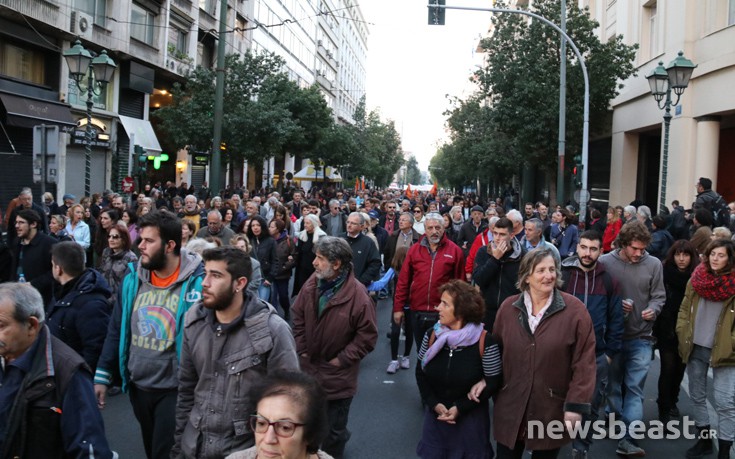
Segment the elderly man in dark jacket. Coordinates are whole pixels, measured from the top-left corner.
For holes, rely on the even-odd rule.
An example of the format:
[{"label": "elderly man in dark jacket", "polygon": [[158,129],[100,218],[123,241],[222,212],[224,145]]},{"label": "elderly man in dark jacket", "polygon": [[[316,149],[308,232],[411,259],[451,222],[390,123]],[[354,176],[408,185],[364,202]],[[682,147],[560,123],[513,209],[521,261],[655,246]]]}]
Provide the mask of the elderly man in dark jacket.
[{"label": "elderly man in dark jacket", "polygon": [[117,457],[109,448],[105,435],[103,420],[97,407],[90,369],[79,355],[51,334],[45,324],[44,302],[39,292],[27,283],[7,283],[0,285],[0,321],[4,323],[0,353],[3,363],[0,367],[0,433],[0,457],[39,458],[67,457],[72,458],[92,457],[106,459]]},{"label": "elderly man in dark jacket", "polygon": [[293,332],[302,370],[316,377],[326,392],[328,403],[329,433],[321,448],[336,459],[343,458],[345,445],[350,436],[347,426],[350,404],[357,390],[358,375],[360,361],[374,349],[377,339],[376,310],[365,288],[356,278],[351,269],[352,249],[343,239],[328,236],[319,238],[315,245],[316,258],[314,262],[315,272],[302,288],[292,308]]},{"label": "elderly man in dark jacket", "polygon": [[95,368],[104,343],[112,307],[111,292],[109,286],[102,275],[94,269],[85,269],[85,254],[81,246],[74,241],[56,243],[51,249],[52,263],[52,274],[58,284],[54,290],[54,297],[48,309],[47,324],[51,333],[80,354],[91,368]]},{"label": "elderly man in dark jacket", "polygon": [[366,286],[379,278],[381,265],[380,253],[373,241],[362,232],[363,228],[367,223],[360,212],[352,212],[347,219],[347,232],[342,236],[348,243],[352,250],[353,256],[352,262],[354,269],[354,274],[357,279]]}]

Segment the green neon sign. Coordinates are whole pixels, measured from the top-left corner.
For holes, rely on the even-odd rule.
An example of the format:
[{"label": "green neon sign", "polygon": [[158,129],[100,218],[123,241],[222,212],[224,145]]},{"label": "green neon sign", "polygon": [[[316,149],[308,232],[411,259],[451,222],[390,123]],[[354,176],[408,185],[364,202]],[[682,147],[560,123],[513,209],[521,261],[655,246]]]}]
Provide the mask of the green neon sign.
[{"label": "green neon sign", "polygon": [[148,160],[152,160],[154,164],[154,169],[158,170],[161,166],[161,163],[169,160],[169,156],[163,153],[159,156],[148,156]]}]

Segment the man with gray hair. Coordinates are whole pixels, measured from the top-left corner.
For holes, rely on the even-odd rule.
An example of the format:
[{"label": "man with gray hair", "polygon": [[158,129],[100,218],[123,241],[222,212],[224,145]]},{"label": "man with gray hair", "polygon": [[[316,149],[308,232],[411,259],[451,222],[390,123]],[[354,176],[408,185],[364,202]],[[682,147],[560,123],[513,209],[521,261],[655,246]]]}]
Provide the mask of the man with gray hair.
[{"label": "man with gray hair", "polygon": [[404,316],[404,305],[410,304],[409,316],[405,319],[411,321],[415,342],[419,348],[426,330],[434,326],[439,317],[435,309],[440,301],[439,287],[448,281],[454,279],[464,279],[464,255],[461,249],[445,235],[443,217],[437,213],[429,213],[425,219],[425,233],[418,243],[412,245],[409,249],[400,272],[395,290],[393,306],[393,322],[399,325]]},{"label": "man with gray hair", "polygon": [[348,243],[351,248],[353,256],[352,262],[354,271],[354,276],[362,283],[366,286],[379,278],[381,265],[380,254],[378,247],[371,238],[365,235],[363,229],[367,223],[362,213],[358,212],[352,212],[347,219],[346,225],[347,229],[346,233],[342,236]]},{"label": "man with gray hair", "polygon": [[624,207],[623,214],[623,224],[630,222],[636,219],[637,211],[636,212],[636,207],[631,205],[629,205]]},{"label": "man with gray hair", "polygon": [[3,325],[0,337],[0,356],[2,360],[0,367],[0,449],[2,457],[80,457],[116,458],[117,454],[110,450],[105,434],[103,420],[98,409],[93,387],[91,370],[80,355],[51,334],[45,323],[44,303],[38,291],[27,283],[8,283],[0,285],[0,321]]},{"label": "man with gray hair", "polygon": [[346,223],[347,217],[341,210],[339,201],[335,199],[329,200],[329,212],[320,217],[322,229],[329,235],[338,237],[346,232]]},{"label": "man with gray hair", "polygon": [[537,248],[546,247],[550,249],[553,252],[556,259],[561,262],[559,251],[554,245],[544,240],[543,235],[543,223],[538,217],[534,217],[527,220],[524,224],[524,230],[525,234],[523,238],[520,242],[524,252],[528,252]]},{"label": "man with gray hair", "polygon": [[365,288],[356,278],[351,267],[353,251],[344,239],[324,235],[314,244],[316,257],[313,263],[316,272],[304,284],[292,308],[293,332],[301,369],[316,378],[326,393],[328,403],[327,412],[329,432],[321,448],[336,459],[343,458],[345,446],[351,435],[347,428],[350,404],[356,393],[360,361],[374,349],[377,339],[376,310]]},{"label": "man with gray hair", "polygon": [[219,239],[222,245],[229,245],[231,240],[235,235],[234,231],[222,223],[222,216],[220,212],[216,210],[212,210],[207,215],[207,226],[199,230],[196,234],[197,238],[206,238],[211,237]]},{"label": "man with gray hair", "polygon": [[270,196],[265,205],[261,206],[260,210],[260,214],[266,221],[268,224],[274,218],[275,214],[275,210],[279,203],[278,198],[274,195]]},{"label": "man with gray hair", "polygon": [[522,241],[525,235],[524,221],[521,213],[517,209],[512,209],[506,213],[505,217],[511,221],[513,225],[512,231],[512,235],[518,242]]}]

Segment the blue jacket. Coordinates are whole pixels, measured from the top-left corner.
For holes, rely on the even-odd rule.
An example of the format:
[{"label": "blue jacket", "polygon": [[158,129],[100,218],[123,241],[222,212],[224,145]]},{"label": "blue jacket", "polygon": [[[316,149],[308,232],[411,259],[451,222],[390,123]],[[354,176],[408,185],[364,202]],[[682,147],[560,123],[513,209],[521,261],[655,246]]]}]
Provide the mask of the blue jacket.
[{"label": "blue jacket", "polygon": [[108,324],[112,308],[111,292],[108,284],[102,275],[94,269],[86,269],[73,284],[57,287],[54,298],[51,303],[47,315],[46,322],[52,334],[80,354],[91,368],[96,368],[99,357],[106,337]]},{"label": "blue jacket", "polygon": [[[138,269],[135,263],[130,263],[128,273],[123,280],[108,328],[107,335],[94,377],[94,384],[112,385],[116,360],[122,381],[122,389],[126,391],[129,378],[127,367],[131,337],[131,319],[134,303],[142,282],[142,276],[148,281],[150,277],[148,270],[142,268]],[[199,256],[181,249],[182,267],[186,258],[196,258],[198,265],[187,279],[180,283],[173,284],[180,288],[180,296],[176,319],[176,348],[179,359],[183,339],[184,319],[186,313],[201,297],[204,268]]]},{"label": "blue jacket", "polygon": [[592,270],[584,271],[581,267],[577,255],[565,259],[562,263],[562,273],[564,281],[563,291],[573,295],[584,303],[591,317],[595,332],[597,357],[604,353],[612,359],[622,348],[622,336],[624,329],[624,324],[622,308],[622,299],[618,282],[605,269],[604,265],[598,262]]}]

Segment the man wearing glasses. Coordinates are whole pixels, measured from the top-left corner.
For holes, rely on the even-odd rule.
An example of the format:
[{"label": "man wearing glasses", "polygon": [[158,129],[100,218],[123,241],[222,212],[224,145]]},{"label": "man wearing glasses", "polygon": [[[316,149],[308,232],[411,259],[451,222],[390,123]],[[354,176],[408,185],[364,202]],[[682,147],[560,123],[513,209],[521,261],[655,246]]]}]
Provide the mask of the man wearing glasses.
[{"label": "man wearing glasses", "polygon": [[213,237],[219,239],[223,245],[229,245],[230,241],[235,235],[234,231],[222,224],[222,216],[220,212],[216,210],[208,212],[207,219],[207,226],[199,230],[196,236],[199,238]]},{"label": "man wearing glasses", "polygon": [[333,199],[329,201],[329,212],[325,215],[321,215],[321,228],[329,235],[338,237],[347,231],[347,217],[345,213],[341,211],[339,200]]},{"label": "man wearing glasses", "polygon": [[385,213],[380,216],[379,225],[385,229],[388,234],[393,234],[398,228],[396,224],[396,214],[397,204],[392,201],[388,201],[385,205]]}]

